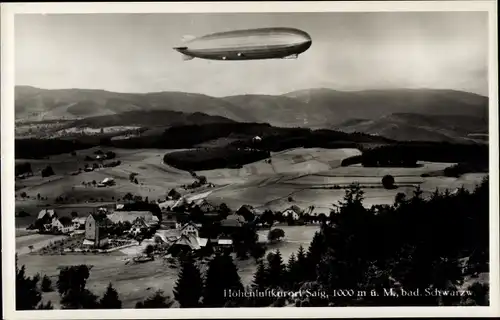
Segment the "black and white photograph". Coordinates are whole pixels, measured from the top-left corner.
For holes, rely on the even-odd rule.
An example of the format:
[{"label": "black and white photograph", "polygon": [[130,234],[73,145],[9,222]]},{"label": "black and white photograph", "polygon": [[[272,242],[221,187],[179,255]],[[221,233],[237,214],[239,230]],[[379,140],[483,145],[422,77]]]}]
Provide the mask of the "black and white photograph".
[{"label": "black and white photograph", "polygon": [[[309,5],[241,3],[185,4],[123,4],[82,4],[47,4],[2,7],[2,50],[2,174],[3,292],[10,318],[71,318],[80,310],[77,317],[123,308],[141,317],[161,312],[161,317],[243,317],[251,315],[306,316],[309,309],[328,317],[367,306],[371,316],[386,307],[437,312],[456,306],[454,315],[473,315],[471,309],[498,315],[498,126],[496,4],[492,1],[474,1],[438,6],[436,11],[415,2],[406,9],[399,3],[375,5],[361,2]],[[118,309],[102,317],[124,318]]]}]

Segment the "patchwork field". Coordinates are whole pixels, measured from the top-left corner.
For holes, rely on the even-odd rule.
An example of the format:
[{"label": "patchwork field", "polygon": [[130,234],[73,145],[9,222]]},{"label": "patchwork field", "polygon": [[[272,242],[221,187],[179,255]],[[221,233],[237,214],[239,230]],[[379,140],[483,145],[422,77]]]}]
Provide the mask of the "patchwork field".
[{"label": "patchwork field", "polygon": [[[114,151],[122,164],[112,168],[104,168],[75,175],[70,174],[85,166],[85,156],[92,155],[96,149],[82,150],[75,156],[64,154],[41,160],[16,160],[20,162],[30,162],[35,176],[16,181],[17,196],[24,192],[31,198],[23,200],[19,195],[16,200],[16,212],[23,210],[29,213],[30,217],[16,218],[16,227],[24,227],[33,221],[33,216],[59,196],[65,197],[77,203],[96,202],[113,202],[129,193],[146,197],[151,200],[164,199],[169,189],[175,188],[185,194],[187,198],[206,198],[216,204],[225,203],[234,210],[246,203],[260,209],[282,210],[294,204],[304,207],[314,205],[317,210],[326,212],[344,196],[344,190],[338,188],[357,182],[363,187],[365,194],[365,205],[390,204],[398,192],[411,193],[418,184],[426,195],[438,189],[442,191],[447,188],[451,191],[463,185],[470,190],[487,174],[467,174],[459,178],[435,177],[421,177],[422,174],[442,170],[453,163],[441,163],[421,162],[417,168],[367,168],[357,165],[346,167],[340,167],[341,160],[361,153],[356,149],[345,149],[299,148],[273,153],[269,161],[264,160],[249,164],[240,169],[220,169],[196,172],[200,176],[205,176],[215,187],[188,191],[180,189],[181,185],[190,184],[195,180],[188,172],[176,169],[163,163],[162,158],[165,153],[178,150],[129,150],[104,147],[103,151]],[[101,181],[108,176],[116,180],[116,186],[101,188],[81,184]],[[387,174],[394,175],[397,188],[392,190],[383,189],[380,179]],[[52,166],[56,175],[45,178],[40,177],[40,170],[48,165]],[[138,185],[129,180],[130,173],[137,173]],[[36,201],[37,194],[50,198],[46,201]],[[83,214],[88,214],[89,210],[83,209]]]}]

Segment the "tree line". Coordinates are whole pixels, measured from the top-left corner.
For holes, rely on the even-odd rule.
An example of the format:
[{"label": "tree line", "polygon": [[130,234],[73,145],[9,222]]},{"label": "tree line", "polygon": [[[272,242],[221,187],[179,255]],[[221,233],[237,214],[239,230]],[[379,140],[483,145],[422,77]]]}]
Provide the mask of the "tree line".
[{"label": "tree line", "polygon": [[31,159],[39,159],[58,154],[66,153],[98,146],[108,146],[131,149],[142,148],[153,148],[176,149],[190,148],[207,141],[228,137],[238,139],[231,147],[238,148],[255,147],[251,139],[257,136],[263,137],[259,149],[266,151],[277,151],[297,147],[319,147],[332,148],[357,147],[356,143],[369,142],[388,143],[393,141],[385,138],[359,133],[347,133],[331,130],[313,130],[306,128],[281,128],[262,123],[252,123],[222,122],[191,125],[174,125],[160,130],[156,128],[149,133],[147,128],[142,128],[143,134],[125,139],[111,139],[124,133],[105,133],[92,136],[77,136],[65,138],[43,139],[34,138],[26,139],[16,139],[15,143],[16,151],[16,158]]},{"label": "tree line", "polygon": [[182,170],[191,171],[209,170],[219,168],[240,168],[245,164],[261,160],[270,157],[270,153],[262,150],[250,150],[231,148],[209,148],[207,149],[200,149],[174,152],[165,154],[163,159],[165,163],[171,166]]},{"label": "tree line", "polygon": [[417,167],[417,161],[448,162],[458,162],[465,163],[474,168],[487,166],[489,157],[489,148],[487,144],[455,144],[443,142],[399,142],[394,144],[384,145],[369,149],[362,149],[362,155],[355,156],[344,159],[340,165],[347,166],[355,164],[361,164],[366,167]]}]

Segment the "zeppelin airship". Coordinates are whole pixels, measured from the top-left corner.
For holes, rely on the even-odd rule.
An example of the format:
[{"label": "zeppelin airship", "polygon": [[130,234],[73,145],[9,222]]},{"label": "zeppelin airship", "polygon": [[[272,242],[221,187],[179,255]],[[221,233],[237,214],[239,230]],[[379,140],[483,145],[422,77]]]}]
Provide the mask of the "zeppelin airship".
[{"label": "zeppelin airship", "polygon": [[197,58],[213,60],[250,60],[273,59],[295,59],[300,54],[309,49],[312,43],[311,37],[304,31],[292,28],[262,28],[256,29],[239,30],[215,33],[199,37],[185,36],[183,46],[177,47],[173,49],[183,54],[183,59],[186,60]]}]

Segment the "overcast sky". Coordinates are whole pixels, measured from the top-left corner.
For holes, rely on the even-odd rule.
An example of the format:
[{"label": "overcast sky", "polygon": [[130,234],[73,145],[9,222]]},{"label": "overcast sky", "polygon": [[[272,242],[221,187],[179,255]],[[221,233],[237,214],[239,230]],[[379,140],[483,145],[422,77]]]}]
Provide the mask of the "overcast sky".
[{"label": "overcast sky", "polygon": [[[280,94],[300,89],[323,87],[341,90],[392,88],[441,88],[462,90],[486,95],[488,90],[487,79],[487,24],[487,12],[393,13],[309,13],[231,14],[108,14],[56,15],[17,15],[15,19],[16,84],[48,88],[80,88],[127,92],[178,91],[202,93],[214,96],[242,94]],[[180,54],[171,48],[179,44],[183,35],[199,36],[214,32],[260,27],[294,27],[308,32],[313,40],[313,45],[296,60],[226,61],[193,60],[182,61]]]}]

